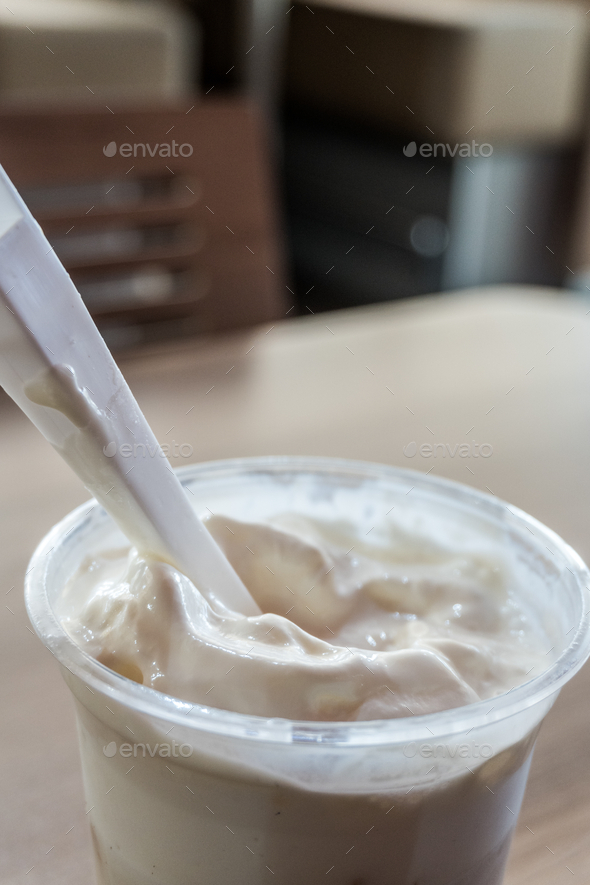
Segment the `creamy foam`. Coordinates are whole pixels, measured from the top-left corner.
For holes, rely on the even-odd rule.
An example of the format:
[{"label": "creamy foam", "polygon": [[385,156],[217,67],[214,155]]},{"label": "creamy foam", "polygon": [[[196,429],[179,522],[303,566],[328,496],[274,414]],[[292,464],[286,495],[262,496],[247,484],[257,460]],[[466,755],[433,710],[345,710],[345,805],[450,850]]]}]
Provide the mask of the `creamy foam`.
[{"label": "creamy foam", "polygon": [[134,550],[105,551],[86,559],[63,593],[58,614],[71,637],[90,654],[122,675],[189,702],[262,716],[324,721],[392,718],[439,711],[499,695],[539,673],[546,664],[544,638],[533,628],[515,590],[515,582],[506,562],[487,551],[462,553],[453,547],[392,531],[361,539],[354,524],[288,514],[272,518],[272,525],[210,515],[206,524],[264,613],[250,618],[209,604],[188,579],[170,565],[140,555]]}]

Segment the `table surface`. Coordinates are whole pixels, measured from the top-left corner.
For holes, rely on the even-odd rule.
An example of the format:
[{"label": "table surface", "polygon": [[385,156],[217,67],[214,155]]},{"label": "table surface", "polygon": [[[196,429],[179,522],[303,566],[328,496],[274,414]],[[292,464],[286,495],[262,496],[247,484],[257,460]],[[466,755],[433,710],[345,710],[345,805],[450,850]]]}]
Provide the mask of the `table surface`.
[{"label": "table surface", "polygon": [[[556,291],[511,288],[484,290],[298,319],[228,337],[163,345],[119,360],[123,371],[161,442],[172,445],[172,464],[261,454],[309,454],[356,458],[405,466],[458,480],[512,501],[556,530],[586,558],[590,558],[590,462],[587,455],[590,438],[590,304]],[[93,881],[90,845],[77,750],[73,706],[54,661],[32,632],[24,609],[22,587],[28,559],[40,537],[66,512],[89,497],[78,480],[6,396],[0,399],[0,488],[1,492],[0,629],[0,828],[3,835],[0,880],[7,885],[76,885]],[[553,885],[590,876],[590,853],[586,820],[590,815],[590,743],[588,739],[590,667],[586,667],[562,692],[541,732],[508,867],[507,885]],[[454,456],[423,457],[418,447],[433,442],[447,443]],[[469,442],[472,457],[460,458],[454,445]],[[476,444],[488,443],[488,458],[476,457]]]}]

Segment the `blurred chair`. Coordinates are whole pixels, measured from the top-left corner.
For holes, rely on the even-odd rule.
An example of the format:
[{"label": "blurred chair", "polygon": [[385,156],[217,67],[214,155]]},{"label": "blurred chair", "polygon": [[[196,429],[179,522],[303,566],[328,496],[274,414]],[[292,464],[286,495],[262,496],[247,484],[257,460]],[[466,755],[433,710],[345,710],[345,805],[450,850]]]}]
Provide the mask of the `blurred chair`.
[{"label": "blurred chair", "polygon": [[288,309],[273,192],[259,116],[246,101],[206,101],[148,111],[115,107],[114,111],[0,111],[0,161],[15,183],[113,346],[148,340],[165,335],[190,334],[237,328],[283,316]]}]

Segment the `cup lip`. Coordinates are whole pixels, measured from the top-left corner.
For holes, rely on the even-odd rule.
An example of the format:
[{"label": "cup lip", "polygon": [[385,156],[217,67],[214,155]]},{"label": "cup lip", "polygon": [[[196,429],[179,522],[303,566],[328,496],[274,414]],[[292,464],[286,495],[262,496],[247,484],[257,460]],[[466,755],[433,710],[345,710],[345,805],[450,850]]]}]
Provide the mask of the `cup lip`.
[{"label": "cup lip", "polygon": [[590,572],[579,555],[553,531],[525,512],[494,496],[446,478],[430,477],[419,471],[364,461],[312,456],[263,456],[201,462],[185,466],[175,471],[183,483],[205,476],[267,472],[333,473],[367,479],[410,480],[412,486],[452,496],[454,501],[465,502],[506,520],[505,510],[511,515],[510,524],[530,529],[551,553],[559,552],[565,567],[576,579],[582,614],[569,644],[552,664],[539,675],[503,694],[470,704],[434,713],[390,719],[327,722],[261,717],[190,703],[127,679],[99,663],[74,642],[59,623],[50,605],[45,588],[51,554],[71,531],[88,518],[89,508],[98,509],[93,518],[110,519],[94,498],[77,507],[56,524],[39,543],[30,561],[25,578],[25,601],[29,618],[37,634],[59,663],[91,689],[134,711],[168,723],[224,736],[270,743],[314,743],[328,745],[349,744],[371,746],[402,744],[458,735],[507,718],[552,696],[582,667],[590,652]]}]

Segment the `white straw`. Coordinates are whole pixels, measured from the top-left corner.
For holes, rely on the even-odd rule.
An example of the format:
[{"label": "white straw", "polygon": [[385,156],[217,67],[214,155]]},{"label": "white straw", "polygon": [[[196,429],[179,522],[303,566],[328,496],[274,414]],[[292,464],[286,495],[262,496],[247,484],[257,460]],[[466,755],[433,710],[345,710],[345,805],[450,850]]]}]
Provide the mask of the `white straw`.
[{"label": "white straw", "polygon": [[43,233],[0,166],[0,384],[74,470],[138,550],[171,563],[190,578],[209,601],[248,615],[260,613],[257,605],[193,509],[184,489],[177,479],[73,283]]}]

